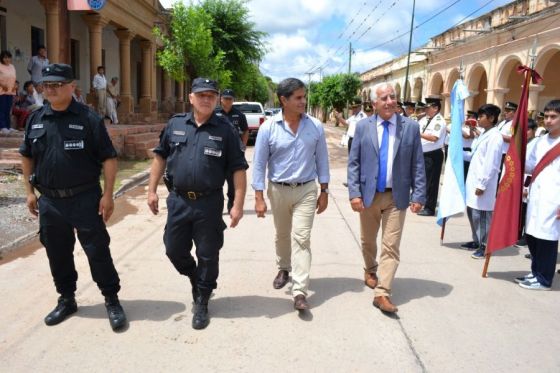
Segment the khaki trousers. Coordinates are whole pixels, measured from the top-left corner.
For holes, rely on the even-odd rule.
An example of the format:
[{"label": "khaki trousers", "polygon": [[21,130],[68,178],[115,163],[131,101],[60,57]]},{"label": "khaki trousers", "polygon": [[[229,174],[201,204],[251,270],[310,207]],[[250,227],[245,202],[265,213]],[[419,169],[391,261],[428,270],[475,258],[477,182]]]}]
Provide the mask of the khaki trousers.
[{"label": "khaki trousers", "polygon": [[301,294],[307,296],[311,258],[310,237],[314,219],[317,201],[317,187],[315,181],[297,187],[285,186],[269,182],[267,194],[270,201],[276,231],[275,244],[277,258],[276,262],[279,270],[291,271],[292,279],[292,293],[294,297]]},{"label": "khaki trousers", "polygon": [[[372,205],[364,210],[360,215],[361,238],[362,250],[365,265],[364,270],[369,273],[377,273],[379,281],[377,286],[374,292],[376,296],[391,296],[391,286],[398,266],[400,261],[400,253],[399,249],[402,231],[406,214],[406,209],[402,210],[398,210],[394,204],[391,191],[387,191],[382,193],[376,192]],[[382,224],[382,247],[379,264],[376,259],[377,251],[377,234]]]},{"label": "khaki trousers", "polygon": [[107,114],[106,107],[106,102],[107,98],[106,89],[98,89],[97,91],[96,89],[97,97],[97,106],[98,104],[97,110],[98,114],[102,116],[103,117]]}]

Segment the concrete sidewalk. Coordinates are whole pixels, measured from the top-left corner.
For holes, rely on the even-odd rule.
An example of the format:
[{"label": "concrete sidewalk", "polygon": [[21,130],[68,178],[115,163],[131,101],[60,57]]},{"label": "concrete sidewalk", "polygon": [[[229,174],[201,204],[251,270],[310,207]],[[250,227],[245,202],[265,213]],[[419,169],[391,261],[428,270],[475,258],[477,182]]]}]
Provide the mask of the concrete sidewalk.
[{"label": "concrete sidewalk", "polygon": [[388,371],[393,372],[551,372],[560,370],[558,309],[560,305],[558,280],[550,292],[533,292],[522,289],[512,282],[513,277],[526,273],[530,263],[523,256],[525,250],[509,249],[498,253],[491,261],[489,279],[481,278],[483,261],[472,260],[469,252],[459,249],[459,244],[469,239],[470,231],[466,218],[453,219],[448,223],[444,247],[439,244],[439,228],[434,219],[408,214],[401,249],[401,263],[394,284],[393,300],[399,307],[398,317],[388,317],[372,306],[373,291],[364,286],[357,214],[351,211],[346,190],[342,185],[346,175],[346,149],[337,148],[340,130],[328,127],[332,176],[329,208],[316,218],[312,238],[313,258],[310,303],[311,311],[301,317],[295,310],[288,289],[274,290],[271,283],[276,273],[272,215],[258,220],[253,212],[254,194],[249,187],[243,220],[237,228],[226,230],[225,246],[222,250],[219,284],[210,303],[211,323],[204,332],[191,329],[190,284],[173,269],[165,254],[162,239],[166,216],[165,201],[166,191],[160,187],[160,215],[154,217],[146,206],[146,187],[138,188],[117,201],[116,214],[111,221],[112,252],[122,283],[121,299],[130,321],[129,330],[118,334],[112,333],[106,316],[102,296],[91,279],[85,255],[79,246],[75,252],[79,279],[77,297],[80,311],[56,327],[44,326],[43,317],[55,306],[56,296],[44,250],[36,243],[0,261],[1,296],[4,306],[0,315],[0,351],[3,372],[30,371],[212,371],[285,372],[289,371],[334,372]]}]

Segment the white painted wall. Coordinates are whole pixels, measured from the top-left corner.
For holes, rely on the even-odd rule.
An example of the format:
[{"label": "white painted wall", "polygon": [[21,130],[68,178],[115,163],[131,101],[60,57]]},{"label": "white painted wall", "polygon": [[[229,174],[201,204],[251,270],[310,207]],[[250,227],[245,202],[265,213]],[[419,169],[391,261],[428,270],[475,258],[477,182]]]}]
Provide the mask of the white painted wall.
[{"label": "white painted wall", "polygon": [[[46,43],[46,18],[44,8],[37,0],[4,0],[3,5],[6,9],[6,21],[7,47],[13,56],[13,63],[16,69],[17,78],[20,82],[21,89],[25,81],[30,80],[30,76],[27,70],[27,64],[32,55],[31,46],[31,27],[33,26],[45,30],[45,45]],[[21,50],[21,57],[16,57],[16,49]]]}]

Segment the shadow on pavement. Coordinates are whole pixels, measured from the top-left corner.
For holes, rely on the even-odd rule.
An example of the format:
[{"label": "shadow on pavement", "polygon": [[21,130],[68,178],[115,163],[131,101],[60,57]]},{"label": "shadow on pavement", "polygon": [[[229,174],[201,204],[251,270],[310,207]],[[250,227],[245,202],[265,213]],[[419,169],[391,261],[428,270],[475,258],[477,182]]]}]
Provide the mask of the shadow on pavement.
[{"label": "shadow on pavement", "polygon": [[[159,321],[164,321],[169,319],[174,315],[182,312],[186,309],[185,304],[177,302],[150,300],[121,300],[120,301],[129,322],[142,320]],[[78,305],[78,312],[76,313],[76,317],[102,319],[107,317],[106,309],[103,303],[94,305],[82,306]]]},{"label": "shadow on pavement", "polygon": [[[261,317],[276,318],[288,313],[294,313],[293,300],[289,294],[284,298],[279,298],[260,296],[255,295],[232,297],[222,297],[211,300],[209,308],[212,317],[222,318]],[[362,292],[365,286],[362,280],[351,278],[316,278],[310,280],[310,290],[312,293],[308,298],[311,310],[320,306],[328,300],[347,292]],[[299,317],[306,322],[312,320],[313,316],[309,310],[300,314]]]},{"label": "shadow on pavement", "polygon": [[400,278],[396,277],[393,283],[393,295],[391,298],[394,303],[399,306],[407,303],[412,300],[426,297],[441,298],[449,295],[453,289],[453,286],[445,283],[435,281],[412,278]]}]

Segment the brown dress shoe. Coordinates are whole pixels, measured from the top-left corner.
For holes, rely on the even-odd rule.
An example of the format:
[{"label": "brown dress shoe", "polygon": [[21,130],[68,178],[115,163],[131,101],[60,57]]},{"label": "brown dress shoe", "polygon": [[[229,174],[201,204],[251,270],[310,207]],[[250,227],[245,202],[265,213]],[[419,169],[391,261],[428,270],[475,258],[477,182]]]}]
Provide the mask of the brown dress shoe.
[{"label": "brown dress shoe", "polygon": [[273,282],[273,285],[274,289],[280,289],[284,287],[287,283],[289,279],[289,275],[288,271],[284,270],[280,270],[275,278]]},{"label": "brown dress shoe", "polygon": [[382,311],[389,313],[394,313],[398,311],[398,308],[394,305],[391,302],[388,296],[375,296],[373,301],[373,305],[378,308]]},{"label": "brown dress shoe", "polygon": [[365,285],[374,290],[378,283],[378,278],[376,274],[377,273],[371,273],[365,272],[364,277],[364,279]]},{"label": "brown dress shoe", "polygon": [[294,299],[294,307],[296,310],[300,310],[300,311],[309,309],[309,305],[307,301],[305,296],[300,294],[301,295],[297,295]]}]

